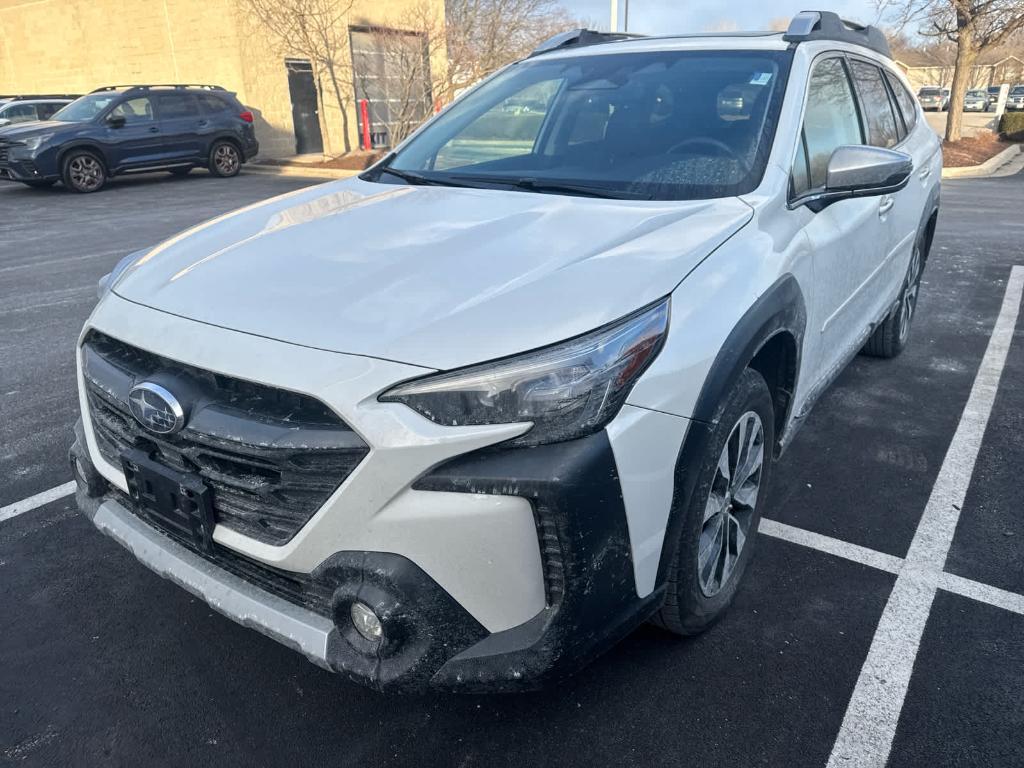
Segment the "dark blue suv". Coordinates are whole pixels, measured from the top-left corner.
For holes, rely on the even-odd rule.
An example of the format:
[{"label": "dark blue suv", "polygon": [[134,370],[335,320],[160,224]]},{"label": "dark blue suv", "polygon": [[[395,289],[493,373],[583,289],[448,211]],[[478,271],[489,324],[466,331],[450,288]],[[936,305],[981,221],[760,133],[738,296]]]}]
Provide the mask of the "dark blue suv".
[{"label": "dark blue suv", "polygon": [[166,170],[175,175],[185,175],[194,167],[204,166],[217,177],[236,176],[242,164],[257,154],[259,146],[254,134],[253,115],[237,99],[234,94],[216,85],[150,85],[146,86],[109,86],[95,91],[68,104],[47,121],[20,123],[0,130],[0,179],[18,181],[33,187],[49,187],[59,180],[71,190],[84,193],[100,190],[111,176],[127,173]]}]

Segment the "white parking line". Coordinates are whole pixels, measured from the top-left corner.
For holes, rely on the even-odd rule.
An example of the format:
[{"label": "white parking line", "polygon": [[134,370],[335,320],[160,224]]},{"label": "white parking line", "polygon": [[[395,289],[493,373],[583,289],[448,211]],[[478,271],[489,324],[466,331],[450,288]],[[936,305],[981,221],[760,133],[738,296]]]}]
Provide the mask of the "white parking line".
[{"label": "white parking line", "polygon": [[1024,615],[1024,595],[1017,594],[949,573],[943,573],[940,578],[938,586],[942,589],[974,600],[1020,614]]},{"label": "white parking line", "polygon": [[760,533],[827,553],[891,573],[899,574],[904,559],[800,528],[795,527],[773,520],[762,518],[758,529]]},{"label": "white parking line", "polygon": [[0,508],[0,522],[2,522],[74,493],[76,485],[74,480],[53,488],[44,491],[22,500]]},{"label": "white parking line", "polygon": [[1011,269],[1003,303],[969,397],[905,559],[875,633],[828,762],[829,768],[856,766],[883,768],[888,758],[922,636],[938,585],[942,585],[944,566],[986,428],[1016,324],[1024,286],[1024,267],[1016,266]]}]

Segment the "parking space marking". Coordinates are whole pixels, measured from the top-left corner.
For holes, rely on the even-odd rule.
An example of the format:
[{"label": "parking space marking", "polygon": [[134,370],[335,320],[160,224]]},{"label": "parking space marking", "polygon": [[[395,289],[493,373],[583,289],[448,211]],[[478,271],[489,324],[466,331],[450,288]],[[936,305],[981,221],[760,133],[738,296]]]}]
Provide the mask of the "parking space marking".
[{"label": "parking space marking", "polygon": [[938,586],[944,581],[943,570],[995,398],[1018,317],[1024,286],[1024,266],[1012,267],[1000,311],[959,422],[907,554],[881,618],[850,701],[829,760],[829,768],[856,766],[883,768],[889,755],[921,640]]},{"label": "parking space marking", "polygon": [[946,591],[1006,610],[1024,615],[1024,596],[949,573],[942,573],[937,586]]},{"label": "parking space marking", "polygon": [[766,535],[830,554],[894,574],[900,573],[904,559],[804,529],[792,526],[773,520],[762,518],[759,525],[759,532]]},{"label": "parking space marking", "polygon": [[76,484],[73,480],[61,485],[39,493],[22,500],[0,508],[0,522],[2,522],[72,494],[75,492]]}]

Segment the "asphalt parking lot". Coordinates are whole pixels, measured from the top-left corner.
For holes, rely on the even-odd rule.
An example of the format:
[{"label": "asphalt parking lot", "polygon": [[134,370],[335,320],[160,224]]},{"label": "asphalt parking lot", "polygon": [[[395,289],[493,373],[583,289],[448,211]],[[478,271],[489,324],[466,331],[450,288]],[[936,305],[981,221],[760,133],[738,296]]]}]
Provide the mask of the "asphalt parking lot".
[{"label": "asphalt parking lot", "polygon": [[1024,280],[1024,175],[948,182],[910,349],[895,362],[858,358],[826,394],[778,468],[756,559],[728,617],[701,638],[682,641],[645,626],[568,683],[543,693],[512,696],[382,696],[334,677],[266,638],[237,626],[138,564],[130,554],[91,528],[66,495],[41,505],[21,502],[71,480],[66,455],[77,411],[72,345],[95,300],[95,283],[120,257],[221,212],[314,182],[250,174],[224,181],[197,173],[191,178],[139,177],[89,196],[0,185],[0,509],[0,763],[16,765],[653,766],[810,766],[881,765],[900,766],[1023,766],[1024,748],[1024,520],[1021,514],[1020,473],[1024,463],[1024,319],[1017,316]]}]

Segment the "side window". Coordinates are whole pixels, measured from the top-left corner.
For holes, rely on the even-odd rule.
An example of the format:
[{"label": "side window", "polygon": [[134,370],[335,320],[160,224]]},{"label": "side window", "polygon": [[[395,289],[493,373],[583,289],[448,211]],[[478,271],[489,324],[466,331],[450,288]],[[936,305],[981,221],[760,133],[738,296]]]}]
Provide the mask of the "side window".
[{"label": "side window", "polygon": [[187,94],[160,94],[158,98],[159,111],[161,120],[198,117],[200,114],[198,104],[194,96]]},{"label": "side window", "polygon": [[886,77],[897,100],[908,133],[913,129],[917,121],[917,102],[906,89],[895,75],[890,72],[886,72]]},{"label": "side window", "polygon": [[38,119],[36,106],[32,104],[16,104],[9,107],[3,112],[2,117],[13,123],[32,121]]},{"label": "side window", "polygon": [[152,103],[148,97],[138,97],[123,102],[119,104],[111,110],[110,116],[115,117],[124,117],[127,124],[134,124],[154,121]]},{"label": "side window", "polygon": [[851,63],[854,78],[864,111],[869,135],[869,143],[875,146],[886,148],[892,147],[899,142],[900,138],[897,122],[886,86],[882,78],[881,70],[877,67],[862,61],[855,61]]},{"label": "side window", "polygon": [[226,102],[215,96],[208,94],[199,94],[197,97],[201,105],[203,111],[207,114],[218,114],[228,110],[228,106]]},{"label": "side window", "polygon": [[828,58],[816,64],[809,82],[803,129],[800,146],[794,166],[792,180],[793,194],[798,195],[808,190],[824,186],[828,162],[834,150],[839,146],[864,143],[853,93],[843,62],[840,58]]},{"label": "side window", "polygon": [[37,110],[39,119],[44,120],[49,119],[57,110],[64,105],[57,103],[41,103],[37,105]]}]

